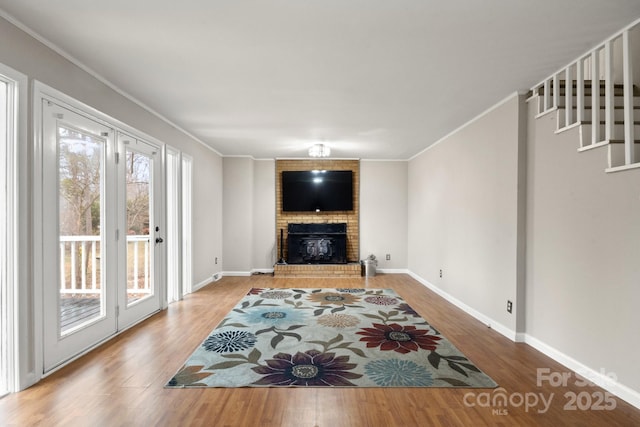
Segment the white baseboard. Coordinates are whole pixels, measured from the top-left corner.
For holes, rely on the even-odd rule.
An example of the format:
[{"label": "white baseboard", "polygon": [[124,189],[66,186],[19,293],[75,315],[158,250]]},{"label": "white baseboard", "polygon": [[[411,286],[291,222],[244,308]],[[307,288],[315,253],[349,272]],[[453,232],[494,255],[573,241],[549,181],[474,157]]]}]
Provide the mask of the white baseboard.
[{"label": "white baseboard", "polygon": [[524,334],[524,342],[549,357],[596,385],[608,391],[614,395],[634,406],[640,409],[640,392],[632,389],[618,382],[615,377],[613,378],[603,371],[598,372],[571,357],[528,334]]},{"label": "white baseboard", "polygon": [[[221,273],[217,273],[223,276],[227,276],[246,277],[258,274],[274,274],[274,268],[255,268],[250,271],[225,271]],[[405,269],[377,269],[377,272],[388,274],[410,274],[409,270]],[[205,280],[207,281],[202,282],[198,288],[194,286],[193,290],[196,290],[210,282],[210,280]]]},{"label": "white baseboard", "polygon": [[526,333],[516,333],[515,343],[516,342],[521,343],[525,342],[526,338]]},{"label": "white baseboard", "polygon": [[196,284],[192,284],[192,292],[194,292],[204,287],[209,284],[218,280],[222,277],[223,273],[215,273],[211,275],[211,276],[204,280]]},{"label": "white baseboard", "polygon": [[377,271],[381,273],[388,274],[410,274],[409,270],[407,269],[392,269],[382,268],[378,268]]},{"label": "white baseboard", "polygon": [[427,281],[409,270],[408,274],[423,285],[447,300],[449,302],[461,309],[481,322],[514,342],[518,342],[519,339],[522,340],[522,334],[518,334],[513,330],[489,317],[478,311]]},{"label": "white baseboard", "polygon": [[239,276],[243,277],[247,276],[251,276],[251,271],[225,271],[221,274],[223,274],[223,276]]},{"label": "white baseboard", "polygon": [[640,392],[630,388],[618,382],[615,378],[611,378],[606,372],[598,372],[534,337],[526,333],[517,333],[509,328],[481,313],[447,293],[437,287],[414,273],[409,272],[409,275],[419,282],[451,303],[503,335],[509,339],[516,342],[522,342],[527,344],[581,376],[596,385],[606,390],[637,408],[640,408]]}]

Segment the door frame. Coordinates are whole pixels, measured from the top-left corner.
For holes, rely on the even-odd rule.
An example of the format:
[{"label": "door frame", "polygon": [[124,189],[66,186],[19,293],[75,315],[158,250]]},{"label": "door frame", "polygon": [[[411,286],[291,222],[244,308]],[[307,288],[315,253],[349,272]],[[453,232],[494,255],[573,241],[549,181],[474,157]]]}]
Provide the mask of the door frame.
[{"label": "door frame", "polygon": [[173,147],[166,145],[165,149],[166,179],[166,189],[164,193],[166,197],[167,240],[165,255],[172,260],[171,264],[167,263],[167,303],[183,300],[184,295],[192,292],[192,204],[193,180],[192,176],[193,158],[189,155]]},{"label": "door frame", "polygon": [[165,180],[166,190],[164,193],[166,196],[167,223],[166,236],[166,251],[167,259],[177,260],[173,264],[166,263],[167,267],[167,305],[176,301],[182,300],[183,296],[183,233],[182,226],[183,222],[182,215],[183,208],[182,185],[182,155],[181,151],[167,145],[165,147],[166,173]]},{"label": "door frame", "polygon": [[6,270],[7,290],[7,332],[8,336],[7,361],[7,388],[10,393],[24,388],[29,382],[30,364],[19,356],[29,352],[30,343],[21,333],[28,324],[28,317],[22,309],[28,303],[29,293],[25,286],[17,286],[21,283],[27,283],[29,265],[28,260],[29,255],[27,238],[29,221],[28,198],[27,135],[28,81],[27,76],[0,62],[0,73],[10,89],[8,102],[12,104],[9,135],[6,148],[7,200],[6,224],[7,230],[6,242],[7,256]]},{"label": "door frame", "polygon": [[[47,212],[43,197],[44,189],[44,181],[43,164],[44,154],[41,104],[43,100],[49,100],[74,112],[117,130],[130,134],[159,146],[163,149],[165,144],[153,137],[142,132],[35,79],[32,86],[32,124],[33,134],[32,169],[31,173],[33,189],[33,194],[30,202],[33,208],[31,217],[33,232],[31,240],[32,250],[33,307],[25,307],[25,312],[33,313],[33,323],[21,326],[20,331],[28,331],[28,334],[22,334],[25,343],[20,343],[21,354],[32,354],[32,359],[29,364],[29,372],[25,375],[21,375],[21,387],[35,383],[77,359],[120,333],[122,329],[48,371],[44,370],[44,339],[43,293],[46,280],[43,267],[47,254],[43,246],[44,222]],[[158,282],[160,302],[160,309],[166,306],[166,268],[160,268]],[[165,208],[159,211],[157,223],[166,230]],[[160,160],[161,176],[165,175],[164,157]],[[160,259],[165,259],[165,249],[160,248]],[[33,353],[27,350],[32,342]]]}]

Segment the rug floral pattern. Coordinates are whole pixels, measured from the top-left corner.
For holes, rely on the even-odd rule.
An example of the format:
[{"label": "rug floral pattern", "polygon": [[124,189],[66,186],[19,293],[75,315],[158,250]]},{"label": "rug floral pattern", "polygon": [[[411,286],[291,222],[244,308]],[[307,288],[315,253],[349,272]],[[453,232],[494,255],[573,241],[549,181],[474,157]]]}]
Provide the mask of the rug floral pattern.
[{"label": "rug floral pattern", "polygon": [[496,387],[496,383],[481,371],[391,289],[265,289],[253,288],[209,335],[168,383],[167,387],[183,388],[190,387],[330,386],[351,387]]}]

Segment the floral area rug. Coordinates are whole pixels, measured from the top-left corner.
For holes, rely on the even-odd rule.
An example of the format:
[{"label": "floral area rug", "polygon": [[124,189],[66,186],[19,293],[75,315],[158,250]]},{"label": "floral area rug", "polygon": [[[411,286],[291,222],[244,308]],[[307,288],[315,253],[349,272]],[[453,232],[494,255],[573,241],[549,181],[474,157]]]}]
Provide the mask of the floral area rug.
[{"label": "floral area rug", "polygon": [[481,371],[391,289],[265,289],[253,288],[206,338],[166,386],[171,388],[288,386],[307,387],[327,386],[352,387],[496,387],[496,383]]}]

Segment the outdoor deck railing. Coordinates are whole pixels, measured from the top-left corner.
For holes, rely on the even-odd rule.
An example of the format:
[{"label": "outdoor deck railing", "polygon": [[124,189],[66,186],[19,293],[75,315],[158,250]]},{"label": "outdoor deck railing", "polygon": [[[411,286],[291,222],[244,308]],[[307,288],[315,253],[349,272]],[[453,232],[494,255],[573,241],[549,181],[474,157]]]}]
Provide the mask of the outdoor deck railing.
[{"label": "outdoor deck railing", "polygon": [[[101,290],[101,261],[100,236],[60,236],[60,294],[99,294]],[[149,246],[150,236],[146,235],[127,235],[127,251],[128,255],[127,270],[127,291],[141,294],[151,293],[150,284]]]}]

